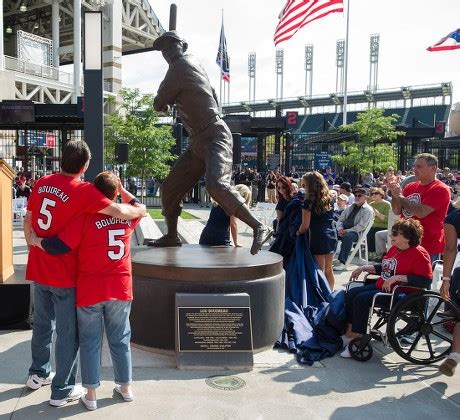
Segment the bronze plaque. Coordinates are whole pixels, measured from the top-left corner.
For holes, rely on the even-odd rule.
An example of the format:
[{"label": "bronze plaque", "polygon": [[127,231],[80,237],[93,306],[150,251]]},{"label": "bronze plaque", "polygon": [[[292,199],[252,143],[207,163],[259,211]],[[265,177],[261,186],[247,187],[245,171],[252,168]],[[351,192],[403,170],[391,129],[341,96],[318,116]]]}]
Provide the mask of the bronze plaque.
[{"label": "bronze plaque", "polygon": [[251,319],[250,318],[250,307],[227,307],[223,306],[215,307],[181,307],[177,306],[178,334],[178,346],[180,352],[204,352],[208,351],[215,352],[231,352],[252,351]]}]

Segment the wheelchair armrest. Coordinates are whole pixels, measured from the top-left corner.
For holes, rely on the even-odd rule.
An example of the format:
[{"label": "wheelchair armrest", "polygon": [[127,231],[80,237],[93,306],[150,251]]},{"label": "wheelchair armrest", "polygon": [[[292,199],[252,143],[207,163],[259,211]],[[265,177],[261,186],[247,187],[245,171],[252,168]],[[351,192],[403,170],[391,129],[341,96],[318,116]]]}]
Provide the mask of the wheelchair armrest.
[{"label": "wheelchair armrest", "polygon": [[363,284],[367,285],[376,283],[380,276],[376,274],[373,274],[367,273],[364,278]]},{"label": "wheelchair armrest", "polygon": [[347,284],[346,285],[345,284],[347,293],[348,291],[353,284],[360,284],[364,285],[364,281],[362,280],[356,280],[358,279],[351,278]]},{"label": "wheelchair armrest", "polygon": [[406,284],[408,283],[397,283],[395,287],[392,290],[393,295],[396,291],[401,292],[409,292],[407,293],[421,292],[427,290],[426,288],[422,288],[414,286],[410,286]]}]

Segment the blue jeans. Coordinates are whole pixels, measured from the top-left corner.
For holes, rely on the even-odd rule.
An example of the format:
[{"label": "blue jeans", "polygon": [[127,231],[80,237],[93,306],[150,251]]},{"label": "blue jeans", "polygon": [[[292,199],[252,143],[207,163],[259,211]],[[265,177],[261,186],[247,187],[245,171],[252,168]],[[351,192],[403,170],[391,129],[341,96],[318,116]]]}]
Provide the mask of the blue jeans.
[{"label": "blue jeans", "polygon": [[36,374],[41,377],[45,378],[49,376],[51,370],[50,361],[52,342],[52,334],[55,325],[56,332],[55,355],[56,373],[51,386],[51,399],[62,399],[68,396],[74,388],[78,364],[78,336],[75,303],[75,288],[58,288],[34,283],[34,310],[33,333],[31,342],[32,358],[32,363],[29,369],[29,375]]},{"label": "blue jeans", "polygon": [[[367,331],[367,327],[370,309],[372,305],[372,301],[375,294],[382,292],[382,290],[376,288],[375,283],[363,286],[351,288],[347,293],[345,306],[347,322],[352,324],[352,332],[361,334],[365,334]],[[380,296],[376,302],[380,305],[390,301],[387,296]]]},{"label": "blue jeans", "polygon": [[110,349],[114,371],[115,381],[118,385],[125,386],[129,385],[132,380],[132,369],[130,344],[131,332],[129,320],[129,316],[131,307],[131,301],[125,301],[111,300],[98,303],[94,305],[77,308],[77,313],[79,329],[82,383],[85,388],[94,389],[100,386],[100,370],[101,350],[104,324]]},{"label": "blue jeans", "polygon": [[352,231],[350,232],[346,232],[344,236],[340,238],[342,243],[341,245],[340,252],[338,258],[339,261],[344,264],[346,261],[350,253],[352,246],[353,242],[357,241],[359,237],[357,233]]}]

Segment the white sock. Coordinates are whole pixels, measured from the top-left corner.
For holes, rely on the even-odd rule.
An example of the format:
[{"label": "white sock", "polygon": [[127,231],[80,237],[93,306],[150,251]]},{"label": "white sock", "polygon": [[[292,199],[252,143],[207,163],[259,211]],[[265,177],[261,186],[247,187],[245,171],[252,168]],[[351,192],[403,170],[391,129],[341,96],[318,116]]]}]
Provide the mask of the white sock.
[{"label": "white sock", "polygon": [[451,352],[447,358],[454,360],[459,363],[460,363],[460,353],[456,352]]}]

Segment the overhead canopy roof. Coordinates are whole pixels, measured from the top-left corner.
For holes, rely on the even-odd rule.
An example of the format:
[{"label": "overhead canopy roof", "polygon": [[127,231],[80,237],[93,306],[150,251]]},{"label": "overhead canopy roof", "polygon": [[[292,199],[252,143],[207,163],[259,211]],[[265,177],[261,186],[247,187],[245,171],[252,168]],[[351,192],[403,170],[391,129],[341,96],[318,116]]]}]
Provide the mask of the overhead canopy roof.
[{"label": "overhead canopy roof", "polygon": [[[156,38],[164,32],[163,28],[152,8],[148,0],[114,0],[122,2],[122,53],[126,54],[143,51],[150,48]],[[4,28],[11,27],[13,31],[11,35],[5,32],[4,37],[14,36],[18,29],[50,39],[52,38],[52,26],[51,22],[52,0],[30,0],[26,1],[10,0],[3,0]],[[60,0],[59,5],[59,14],[60,20],[59,24],[61,56],[61,63],[69,63],[73,61],[73,0]],[[82,8],[81,13],[88,10],[98,10],[97,1],[87,0],[82,0]],[[100,9],[106,14],[108,9],[104,7]]]},{"label": "overhead canopy roof", "polygon": [[[227,114],[248,112],[271,111],[278,107],[282,110],[288,110],[310,107],[314,108],[319,107],[343,105],[344,95],[332,93],[328,95],[321,95],[309,97],[301,96],[292,98],[276,99],[272,99],[250,102],[229,103],[223,105],[223,112]],[[349,92],[347,96],[347,104],[360,104],[407,100],[423,98],[431,98],[448,96],[452,96],[452,86],[450,82],[432,85],[403,87],[399,88],[381,90],[374,92],[367,91],[357,92]]]}]

